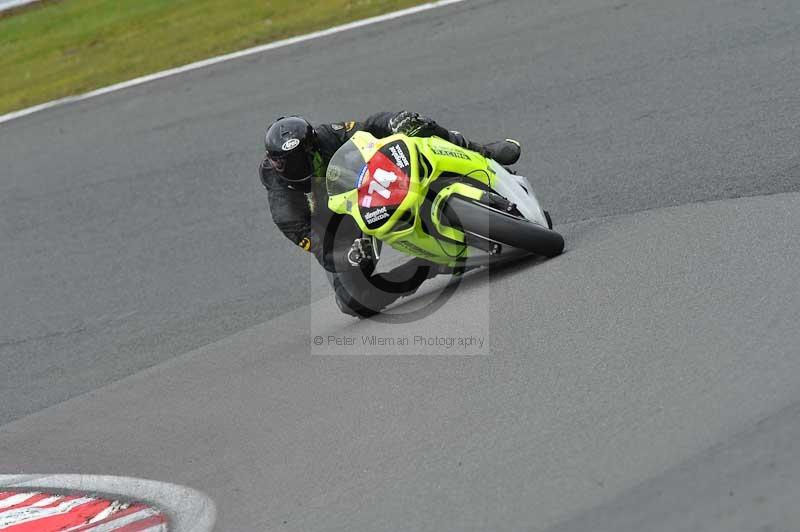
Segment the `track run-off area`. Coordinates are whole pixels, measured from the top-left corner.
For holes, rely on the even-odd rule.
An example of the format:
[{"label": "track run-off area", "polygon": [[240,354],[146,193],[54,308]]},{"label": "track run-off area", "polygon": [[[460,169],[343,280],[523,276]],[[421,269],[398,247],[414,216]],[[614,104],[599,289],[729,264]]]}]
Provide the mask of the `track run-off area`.
[{"label": "track run-off area", "polygon": [[[800,520],[795,502],[800,494],[800,242],[800,31],[800,9],[794,2],[775,0],[469,1],[264,52],[22,117],[0,125],[0,468],[2,474],[78,473],[146,478],[204,491],[216,503],[218,530],[792,530]],[[479,141],[512,136],[525,147],[520,165],[567,240],[567,253],[547,262],[525,261],[467,276],[450,302],[424,321],[399,326],[352,319],[338,312],[318,267],[272,226],[257,172],[264,126],[277,116],[300,112],[314,122],[358,119],[378,110],[421,111]],[[427,356],[408,356],[408,349],[364,347],[364,338],[481,337],[482,349],[420,348]],[[436,279],[400,306],[412,307],[444,281]],[[328,338],[351,338],[355,346],[328,345]]]}]

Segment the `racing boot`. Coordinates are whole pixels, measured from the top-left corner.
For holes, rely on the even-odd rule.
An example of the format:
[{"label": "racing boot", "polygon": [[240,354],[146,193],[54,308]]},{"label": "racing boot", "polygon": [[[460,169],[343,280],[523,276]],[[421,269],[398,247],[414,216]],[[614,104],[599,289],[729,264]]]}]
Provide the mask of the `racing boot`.
[{"label": "racing boot", "polygon": [[521,147],[519,142],[513,139],[509,139],[494,142],[484,145],[468,140],[459,131],[450,131],[450,142],[472,151],[476,151],[485,157],[493,159],[498,163],[504,166],[515,164],[519,159],[521,152]]},{"label": "racing boot", "polygon": [[481,147],[480,153],[486,157],[494,160],[498,163],[504,166],[514,165],[519,160],[521,153],[521,147],[518,141],[511,139],[504,140],[487,144]]}]

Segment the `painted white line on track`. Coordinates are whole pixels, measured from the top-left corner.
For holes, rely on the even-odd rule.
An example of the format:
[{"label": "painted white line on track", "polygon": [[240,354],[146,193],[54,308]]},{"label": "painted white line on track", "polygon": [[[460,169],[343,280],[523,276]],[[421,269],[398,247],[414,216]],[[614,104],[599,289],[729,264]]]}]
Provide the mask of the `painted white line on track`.
[{"label": "painted white line on track", "polygon": [[327,29],[274,42],[203,60],[130,80],[98,89],[82,94],[58,99],[6,114],[0,116],[0,124],[41,111],[66,104],[80,101],[160,79],[198,69],[230,60],[264,52],[370,25],[466,1],[464,0],[439,0],[409,8],[337,26]]},{"label": "painted white line on track", "polygon": [[[124,477],[92,475],[0,475],[0,491],[7,487],[13,490],[21,488],[74,491],[84,493],[99,493],[105,495],[116,495],[150,505],[165,512],[170,520],[169,532],[211,532],[216,520],[216,508],[214,502],[206,495],[196,490],[183,486],[155,481]],[[19,494],[2,501],[8,507],[9,502],[18,503],[31,497],[34,492]]]}]

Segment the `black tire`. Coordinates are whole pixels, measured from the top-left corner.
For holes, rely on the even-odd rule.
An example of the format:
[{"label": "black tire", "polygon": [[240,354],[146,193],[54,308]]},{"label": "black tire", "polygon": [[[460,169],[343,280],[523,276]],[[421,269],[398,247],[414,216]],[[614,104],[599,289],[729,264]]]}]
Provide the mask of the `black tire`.
[{"label": "black tire", "polygon": [[464,197],[452,195],[447,200],[442,212],[442,222],[459,229],[504,245],[525,250],[535,254],[547,257],[554,257],[560,255],[564,248],[564,239],[559,233],[536,224],[518,216],[512,215]]}]

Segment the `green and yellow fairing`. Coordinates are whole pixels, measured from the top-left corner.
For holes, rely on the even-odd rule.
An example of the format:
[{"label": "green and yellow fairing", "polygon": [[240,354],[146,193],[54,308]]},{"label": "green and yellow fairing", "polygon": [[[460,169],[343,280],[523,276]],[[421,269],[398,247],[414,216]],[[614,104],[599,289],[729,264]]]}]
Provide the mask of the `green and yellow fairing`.
[{"label": "green and yellow fairing", "polygon": [[[372,236],[400,251],[439,264],[453,265],[479,251],[467,245],[463,232],[449,226],[440,219],[443,203],[453,194],[479,200],[487,187],[492,188],[497,177],[488,160],[477,153],[460,147],[437,137],[417,138],[398,135],[378,139],[365,132],[357,132],[334,156],[328,166],[326,181],[328,192],[328,206],[333,212],[352,216],[365,235]],[[444,176],[449,178],[445,181],[436,182]],[[454,181],[449,176],[462,176]]]}]

